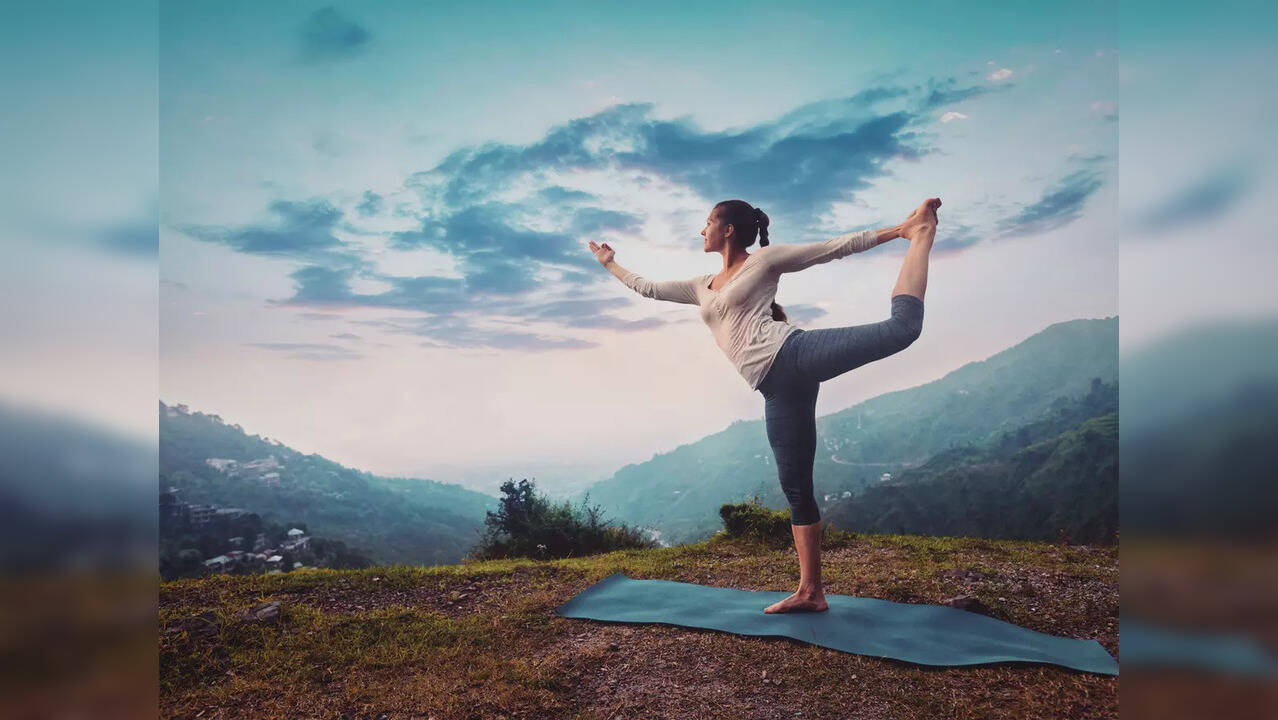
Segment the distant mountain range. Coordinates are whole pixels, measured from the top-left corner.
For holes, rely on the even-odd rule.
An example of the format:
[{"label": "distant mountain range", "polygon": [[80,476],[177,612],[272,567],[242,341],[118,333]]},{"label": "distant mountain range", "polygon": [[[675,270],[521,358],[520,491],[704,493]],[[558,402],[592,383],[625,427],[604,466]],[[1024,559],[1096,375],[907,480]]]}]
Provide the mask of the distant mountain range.
[{"label": "distant mountain range", "polygon": [[457,486],[424,479],[382,477],[344,467],[315,454],[305,455],[272,440],[246,434],[238,425],[226,424],[219,416],[190,411],[184,404],[171,406],[159,403],[159,467],[161,488],[177,487],[179,499],[190,502],[242,508],[279,522],[304,521],[313,533],[345,542],[380,564],[450,564],[459,562],[482,535],[486,510],[496,509],[497,498]]},{"label": "distant mountain range", "polygon": [[[1065,532],[1096,538],[1112,529],[1116,519],[1117,475],[1116,441],[1104,416],[1117,412],[1118,317],[1060,322],[983,361],[969,363],[935,381],[909,389],[883,394],[817,420],[819,446],[814,469],[818,502],[849,529],[871,530],[881,526],[868,520],[885,516],[897,532],[929,534],[976,530],[994,537],[1052,536]],[[674,544],[702,540],[719,527],[718,506],[756,495],[770,507],[785,508],[763,420],[735,422],[723,431],[624,468],[581,493],[577,499],[600,505],[610,518],[659,530],[664,541]],[[906,498],[912,493],[928,493],[963,476],[973,497],[1008,492],[1011,483],[1027,517],[1007,517],[1005,524],[964,520],[958,516],[983,511],[979,506],[961,505],[948,510],[955,517],[939,523],[942,508],[909,510]],[[1053,507],[1055,526],[1036,526],[1030,518],[1045,502]],[[1069,487],[1088,495],[1084,506],[1076,506]],[[892,477],[892,490],[880,487],[885,472]],[[827,494],[838,497],[833,506],[823,500]]]}]

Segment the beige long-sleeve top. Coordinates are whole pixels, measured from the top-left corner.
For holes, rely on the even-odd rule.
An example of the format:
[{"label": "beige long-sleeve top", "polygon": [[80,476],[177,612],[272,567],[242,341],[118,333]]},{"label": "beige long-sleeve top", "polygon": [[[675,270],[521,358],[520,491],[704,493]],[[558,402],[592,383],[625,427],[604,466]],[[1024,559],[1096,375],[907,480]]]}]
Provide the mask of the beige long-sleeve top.
[{"label": "beige long-sleeve top", "polygon": [[761,384],[786,338],[800,328],[790,323],[773,320],[771,310],[781,274],[800,270],[877,246],[877,230],[862,230],[815,243],[764,246],[751,253],[742,267],[718,290],[710,289],[714,274],[701,275],[685,280],[652,282],[629,270],[621,281],[640,295],[660,300],[699,305],[702,319],[709,326],[716,343],[754,391]]}]

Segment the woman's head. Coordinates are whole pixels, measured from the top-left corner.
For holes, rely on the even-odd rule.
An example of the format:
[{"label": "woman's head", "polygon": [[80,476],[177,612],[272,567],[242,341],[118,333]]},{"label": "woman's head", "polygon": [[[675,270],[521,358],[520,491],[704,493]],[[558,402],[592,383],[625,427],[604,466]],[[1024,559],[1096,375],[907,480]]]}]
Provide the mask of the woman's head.
[{"label": "woman's head", "polygon": [[[761,248],[769,244],[768,233],[769,217],[760,209],[754,207],[745,201],[733,199],[720,202],[715,205],[707,219],[707,225],[701,234],[706,238],[708,251],[717,251],[722,249],[726,243],[731,243],[742,249],[750,246],[758,239]],[[774,320],[781,322],[789,322],[782,307],[774,301],[771,305],[771,313]]]},{"label": "woman's head", "polygon": [[761,247],[768,245],[768,217],[763,211],[744,201],[735,199],[720,202],[715,205],[707,219],[707,224],[702,234],[710,244],[709,250],[719,250],[722,246],[720,242],[733,244],[742,249],[750,246],[758,239]]}]

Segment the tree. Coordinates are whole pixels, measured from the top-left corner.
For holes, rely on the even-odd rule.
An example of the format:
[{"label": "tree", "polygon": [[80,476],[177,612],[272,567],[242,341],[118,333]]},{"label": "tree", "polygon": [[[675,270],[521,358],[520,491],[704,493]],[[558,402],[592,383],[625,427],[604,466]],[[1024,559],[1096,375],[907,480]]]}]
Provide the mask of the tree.
[{"label": "tree", "polygon": [[522,478],[518,483],[508,480],[501,485],[502,495],[496,512],[487,511],[485,520],[486,532],[474,554],[477,559],[508,557],[524,557],[547,558],[577,556],[626,548],[644,548],[656,546],[642,531],[624,526],[611,527],[609,522],[600,522],[600,508],[583,506],[581,519],[567,501],[557,506],[536,491],[535,483]]}]

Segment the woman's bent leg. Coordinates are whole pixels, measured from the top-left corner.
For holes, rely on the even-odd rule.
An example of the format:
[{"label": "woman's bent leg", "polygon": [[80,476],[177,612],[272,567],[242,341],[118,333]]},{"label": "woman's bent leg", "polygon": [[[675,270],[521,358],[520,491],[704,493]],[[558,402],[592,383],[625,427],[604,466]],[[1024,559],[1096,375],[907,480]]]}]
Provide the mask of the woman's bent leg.
[{"label": "woman's bent leg", "polygon": [[837,328],[825,328],[808,330],[798,335],[794,352],[794,363],[799,372],[811,381],[823,382],[873,361],[887,357],[903,350],[915,341],[921,333],[924,310],[924,302],[914,295],[900,294],[891,297],[891,318],[880,322]]}]

